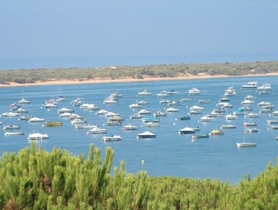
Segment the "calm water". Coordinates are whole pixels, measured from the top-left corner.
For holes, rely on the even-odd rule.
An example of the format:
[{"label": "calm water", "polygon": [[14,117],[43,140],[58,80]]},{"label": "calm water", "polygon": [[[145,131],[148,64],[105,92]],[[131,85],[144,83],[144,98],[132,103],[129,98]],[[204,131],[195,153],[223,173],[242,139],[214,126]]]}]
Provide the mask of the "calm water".
[{"label": "calm water", "polygon": [[[246,78],[237,78],[202,80],[149,82],[133,83],[76,85],[54,86],[24,87],[23,92],[25,98],[32,102],[22,107],[30,111],[26,114],[42,118],[48,121],[63,121],[63,127],[42,127],[42,123],[31,124],[25,121],[18,121],[18,118],[0,118],[3,127],[8,124],[20,124],[25,135],[9,137],[4,136],[5,131],[0,130],[0,152],[16,152],[30,145],[27,139],[28,135],[35,130],[49,135],[51,139],[37,143],[49,152],[55,146],[68,150],[74,155],[87,154],[89,150],[89,145],[92,144],[101,149],[103,157],[107,146],[111,147],[115,151],[114,166],[118,166],[121,160],[125,161],[127,173],[136,173],[141,170],[147,171],[150,176],[164,176],[191,177],[197,179],[212,178],[210,179],[230,180],[234,185],[248,173],[252,178],[264,170],[270,161],[275,165],[278,148],[278,142],[274,139],[278,135],[278,131],[269,130],[266,120],[275,118],[266,114],[260,114],[259,118],[248,120],[258,122],[259,133],[246,134],[246,139],[258,143],[256,148],[237,148],[235,143],[243,141],[244,131],[243,125],[244,117],[239,115],[237,121],[225,122],[225,116],[240,108],[245,96],[252,95],[256,97],[255,103],[251,106],[254,113],[259,113],[258,102],[267,101],[273,103],[277,108],[278,88],[278,77],[250,77]],[[95,112],[90,112],[81,109],[77,106],[73,107],[70,102],[78,97],[82,97],[86,103],[93,103],[103,109],[117,113],[126,118],[122,126],[106,126],[108,134],[121,135],[123,141],[103,143],[101,135],[87,135],[84,129],[76,130],[68,119],[59,117],[56,109],[48,110],[42,107],[44,101],[59,95],[59,91],[68,100],[60,103],[58,108],[73,108],[77,114],[85,116],[89,124],[98,124],[101,128],[107,119],[103,116],[95,115]],[[162,99],[179,100],[183,98],[192,98],[190,102],[182,102],[177,113],[168,113],[166,118],[161,118],[160,127],[156,128],[145,128],[140,120],[132,120],[128,117],[135,112],[129,109],[129,105],[137,101],[144,100],[150,102],[142,108],[153,112],[169,108],[164,104],[158,104]],[[238,93],[230,99],[233,107],[226,110],[222,117],[214,118],[213,122],[205,123],[197,122],[201,117],[213,110],[224,92],[229,86],[233,86]],[[195,142],[191,141],[191,135],[179,135],[178,130],[185,127],[194,127],[199,126],[201,130],[197,133],[208,133],[214,129],[219,129],[222,124],[237,124],[237,129],[224,130],[225,134],[222,136],[199,139]],[[21,87],[13,88],[0,88],[0,114],[9,110],[10,104],[21,99],[22,91]],[[259,86],[265,83],[270,83],[273,89],[270,95],[260,95],[254,90],[240,90],[240,86],[250,81],[258,81]],[[189,108],[194,105],[204,106],[205,108],[201,115],[191,115],[191,121],[177,121],[176,118],[187,115]],[[118,104],[103,105],[103,99],[118,90],[123,95]],[[156,139],[142,140],[137,140],[136,135],[145,131],[150,131],[157,135]],[[164,98],[159,98],[155,95],[163,90],[176,90],[179,94]],[[129,123],[140,126],[138,131],[123,131],[122,127]],[[189,96],[185,93],[193,87],[197,88],[202,92],[197,96]],[[137,92],[146,89],[154,95],[148,97],[138,97]],[[199,99],[211,100],[211,104],[197,104]],[[144,160],[145,164],[140,163]]]}]

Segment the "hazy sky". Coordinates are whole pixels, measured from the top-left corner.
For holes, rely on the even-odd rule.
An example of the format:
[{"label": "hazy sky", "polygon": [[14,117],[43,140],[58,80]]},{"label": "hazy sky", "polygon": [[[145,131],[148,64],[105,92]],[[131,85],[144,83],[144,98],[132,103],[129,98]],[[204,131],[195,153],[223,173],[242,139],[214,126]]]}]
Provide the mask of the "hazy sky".
[{"label": "hazy sky", "polygon": [[[0,69],[9,68],[8,63],[19,62],[25,60],[46,59],[65,60],[87,58],[107,58],[115,57],[124,59],[140,57],[151,58],[160,57],[171,57],[182,63],[191,63],[190,58],[207,57],[213,57],[212,62],[222,62],[221,57],[233,59],[243,57],[264,61],[278,59],[278,1],[263,0],[206,0],[202,1],[182,0],[125,0],[109,1],[79,0],[73,1],[67,0],[54,0],[40,1],[20,0],[16,1],[0,0]],[[29,67],[22,62],[23,67]],[[147,64],[152,63],[149,59]]]}]

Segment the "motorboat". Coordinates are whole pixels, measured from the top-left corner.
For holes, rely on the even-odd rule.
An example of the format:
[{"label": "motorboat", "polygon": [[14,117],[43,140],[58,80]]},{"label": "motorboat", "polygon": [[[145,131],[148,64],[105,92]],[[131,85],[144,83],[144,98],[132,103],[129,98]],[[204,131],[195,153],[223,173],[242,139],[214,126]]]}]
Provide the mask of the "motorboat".
[{"label": "motorboat", "polygon": [[22,121],[27,121],[31,118],[33,117],[31,116],[25,116],[23,115],[18,118],[19,121],[24,120]]},{"label": "motorboat", "polygon": [[87,135],[92,134],[103,134],[107,133],[107,129],[103,128],[95,127],[91,129],[87,132]]},{"label": "motorboat", "polygon": [[232,108],[234,106],[232,104],[228,103],[225,104],[221,107],[224,108]]},{"label": "motorboat", "polygon": [[219,109],[215,109],[211,112],[216,113],[220,113],[221,114],[225,112],[225,109],[223,108],[217,108]]},{"label": "motorboat", "polygon": [[244,111],[244,112],[253,110],[253,108],[248,106],[243,106],[239,108],[239,110]]},{"label": "motorboat", "polygon": [[236,91],[233,87],[229,87],[225,90],[224,95],[227,96],[232,96],[236,95]]},{"label": "motorboat", "polygon": [[65,112],[58,115],[61,117],[66,117],[70,118],[72,115],[72,113]]},{"label": "motorboat", "polygon": [[148,131],[145,131],[145,132],[138,134],[137,133],[137,138],[141,139],[146,138],[156,138],[156,134],[152,133]]},{"label": "motorboat", "polygon": [[143,116],[139,114],[135,113],[135,114],[130,115],[130,119],[139,119],[143,118]]},{"label": "motorboat", "polygon": [[120,121],[109,121],[109,120],[104,124],[107,126],[117,126],[122,125],[122,122]]},{"label": "motorboat", "polygon": [[260,115],[256,113],[249,113],[244,116],[247,118],[259,118]]},{"label": "motorboat", "polygon": [[251,126],[257,126],[257,123],[255,122],[244,122],[244,126],[246,127]]},{"label": "motorboat", "polygon": [[141,96],[150,96],[153,94],[149,92],[145,89],[146,90],[144,90],[140,92],[138,92],[138,95]]},{"label": "motorboat", "polygon": [[95,105],[89,105],[87,108],[88,111],[96,111],[100,110],[100,107],[99,107],[94,104]]},{"label": "motorboat", "polygon": [[245,100],[255,100],[256,98],[256,97],[251,95],[247,95],[244,99]]},{"label": "motorboat", "polygon": [[188,93],[190,95],[199,95],[200,94],[200,90],[196,88],[193,88],[189,90]]},{"label": "motorboat", "polygon": [[258,111],[261,113],[272,113],[274,111],[272,109],[264,108],[263,108]]},{"label": "motorboat", "polygon": [[222,117],[223,116],[222,113],[218,113],[213,111],[210,113],[206,114],[206,116],[211,118],[218,117]]},{"label": "motorboat", "polygon": [[108,98],[104,100],[103,103],[104,104],[117,104],[118,102],[118,101],[114,99],[110,99]]},{"label": "motorboat", "polygon": [[147,101],[142,100],[138,102],[139,105],[143,105],[148,104],[150,103]]},{"label": "motorboat", "polygon": [[109,121],[124,121],[124,117],[119,116],[117,115],[118,116],[113,116],[109,118]]},{"label": "motorboat", "polygon": [[263,106],[263,107],[267,106],[271,106],[272,104],[270,102],[262,101],[258,103],[257,106]]},{"label": "motorboat", "polygon": [[137,103],[136,103],[129,105],[130,110],[131,109],[138,108],[142,108],[143,106]]},{"label": "motorboat", "polygon": [[26,113],[30,112],[26,109],[24,109],[20,107],[21,108],[19,108],[16,110],[14,111],[17,113]]},{"label": "motorboat", "polygon": [[97,125],[85,124],[77,124],[75,127],[75,129],[90,129],[98,127]]},{"label": "motorboat", "polygon": [[278,116],[278,111],[274,111],[270,114],[273,116]]},{"label": "motorboat", "polygon": [[204,116],[200,118],[199,121],[200,122],[212,122],[213,120],[213,118],[206,116]]},{"label": "motorboat", "polygon": [[144,124],[146,127],[159,127],[160,124],[157,122],[148,122]]},{"label": "motorboat", "polygon": [[58,106],[56,104],[52,103],[47,103],[43,106],[48,109],[53,108],[57,108]]},{"label": "motorboat", "polygon": [[181,105],[180,102],[176,101],[172,101],[168,103],[168,106],[180,106]]},{"label": "motorboat", "polygon": [[119,113],[109,112],[105,114],[106,119],[107,118],[110,118],[114,116],[119,116]]},{"label": "motorboat", "polygon": [[179,130],[178,133],[181,134],[194,134],[195,133],[195,129],[189,127],[185,127],[185,128]]},{"label": "motorboat", "polygon": [[124,126],[123,129],[126,130],[138,130],[138,126],[130,124],[128,124]]},{"label": "motorboat", "polygon": [[267,123],[270,124],[278,124],[278,120],[267,120]]},{"label": "motorboat", "polygon": [[139,115],[146,115],[151,114],[151,112],[147,110],[143,109],[137,112]]},{"label": "motorboat", "polygon": [[103,109],[102,109],[98,111],[97,110],[96,115],[104,115],[108,113],[108,111]]},{"label": "motorboat", "polygon": [[257,87],[257,90],[260,91],[271,91],[272,89],[270,84],[266,83],[267,84],[263,84],[262,86]]},{"label": "motorboat", "polygon": [[83,102],[83,98],[77,98],[70,102],[70,104],[72,104],[74,106],[81,106],[82,102]]},{"label": "motorboat", "polygon": [[176,119],[180,120],[190,120],[191,119],[190,116],[186,115],[188,116],[183,116]]},{"label": "motorboat", "polygon": [[198,100],[198,104],[210,104],[212,102],[209,100]]},{"label": "motorboat", "polygon": [[152,115],[155,117],[166,117],[167,115],[165,112],[157,111]]},{"label": "motorboat", "polygon": [[61,122],[51,121],[47,122],[46,122],[42,125],[45,127],[58,127],[63,125]]},{"label": "motorboat", "polygon": [[251,133],[258,133],[260,130],[257,128],[248,128],[244,130],[246,131],[244,132]]},{"label": "motorboat", "polygon": [[4,135],[7,136],[13,136],[20,135],[24,135],[24,132],[20,131],[13,132],[9,131],[11,132],[5,132]]},{"label": "motorboat", "polygon": [[15,102],[11,104],[10,107],[11,110],[16,110],[21,107],[21,105]]},{"label": "motorboat", "polygon": [[236,111],[233,111],[233,115],[245,115],[245,111],[244,110],[240,110],[240,109]]},{"label": "motorboat", "polygon": [[122,137],[118,135],[112,135],[110,136],[103,136],[102,138],[104,142],[117,141],[121,141],[122,139]]},{"label": "motorboat", "polygon": [[167,107],[166,112],[179,112],[179,109],[175,108],[174,108],[170,107],[172,108],[168,108]]},{"label": "motorboat", "polygon": [[224,133],[222,129],[218,129],[216,130],[212,130],[209,134],[210,136],[214,136],[223,135]]},{"label": "motorboat", "polygon": [[166,91],[162,91],[156,95],[158,96],[156,97],[167,97],[171,95]]},{"label": "motorboat", "polygon": [[225,119],[227,120],[225,121],[233,120],[237,120],[237,116],[236,115],[228,114],[229,115],[226,115]]},{"label": "motorboat", "polygon": [[271,91],[263,90],[258,90],[259,95],[269,95]]},{"label": "motorboat", "polygon": [[22,127],[20,125],[12,124],[8,125],[7,125],[3,127],[3,130],[8,130],[19,129]]},{"label": "motorboat", "polygon": [[240,87],[242,88],[240,89],[257,89],[257,81],[250,81],[252,82],[248,82]]},{"label": "motorboat", "polygon": [[1,114],[1,117],[14,117],[19,116],[19,113],[11,112],[5,112]]},{"label": "motorboat", "polygon": [[236,125],[229,124],[227,125],[221,125],[220,129],[232,129],[236,128]]},{"label": "motorboat", "polygon": [[227,97],[223,97],[219,99],[219,102],[229,102],[230,100],[231,99]]},{"label": "motorboat", "polygon": [[46,120],[43,118],[33,117],[29,119],[28,122],[31,123],[43,122]]},{"label": "motorboat", "polygon": [[181,101],[179,102],[187,102],[193,100],[189,98],[183,98],[179,100]]},{"label": "motorboat", "polygon": [[193,105],[193,106],[188,109],[191,110],[204,110],[205,108],[201,106],[199,106]]},{"label": "motorboat", "polygon": [[254,101],[252,100],[247,99],[243,101],[242,100],[241,104],[254,104]]},{"label": "motorboat", "polygon": [[69,120],[78,119],[83,119],[86,117],[73,113],[71,113],[69,117]]},{"label": "motorboat", "polygon": [[87,120],[83,119],[73,119],[72,121],[71,119],[71,124],[75,125],[78,124],[86,124],[87,122]]},{"label": "motorboat", "polygon": [[159,118],[143,118],[141,119],[143,123],[154,122],[158,122],[159,124],[160,120]]},{"label": "motorboat", "polygon": [[193,114],[201,114],[202,113],[201,110],[196,109],[192,109],[191,111],[190,109],[188,114],[192,115]]},{"label": "motorboat", "polygon": [[44,140],[49,139],[49,138],[48,134],[43,134],[36,132],[28,135],[28,140]]},{"label": "motorboat", "polygon": [[68,113],[74,113],[74,110],[69,108],[60,108],[62,109],[58,109],[58,112],[59,114],[67,112]]},{"label": "motorboat", "polygon": [[116,98],[120,98],[124,96],[123,95],[117,91],[113,93],[112,92],[111,96]]},{"label": "motorboat", "polygon": [[67,100],[63,95],[62,97],[61,95],[57,97],[56,101],[59,102],[67,101]]},{"label": "motorboat", "polygon": [[277,125],[272,125],[271,127],[270,125],[270,130],[278,130],[278,125],[276,126]]},{"label": "motorboat", "polygon": [[159,104],[167,104],[171,102],[170,100],[163,100],[159,101]]}]

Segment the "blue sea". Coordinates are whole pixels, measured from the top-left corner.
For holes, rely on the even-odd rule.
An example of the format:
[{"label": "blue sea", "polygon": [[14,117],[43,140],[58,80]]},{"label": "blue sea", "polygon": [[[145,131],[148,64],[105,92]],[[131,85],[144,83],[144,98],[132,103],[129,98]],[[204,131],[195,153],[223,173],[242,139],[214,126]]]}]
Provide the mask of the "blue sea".
[{"label": "blue sea", "polygon": [[[251,95],[256,97],[254,104],[250,105],[253,113],[259,113],[258,103],[264,101],[270,102],[277,107],[278,89],[278,77],[237,77],[231,78],[149,82],[115,83],[98,84],[38,86],[0,88],[1,99],[0,104],[0,113],[10,111],[10,105],[20,100],[22,95],[31,103],[21,106],[30,111],[26,114],[45,119],[45,121],[59,121],[63,123],[63,127],[43,127],[41,123],[29,123],[25,121],[18,121],[18,117],[1,117],[2,127],[9,124],[19,124],[25,135],[19,136],[4,136],[4,129],[0,129],[0,149],[1,153],[17,152],[22,149],[31,146],[27,136],[34,131],[48,134],[50,138],[36,143],[47,151],[52,151],[53,147],[58,147],[63,150],[67,150],[74,155],[88,154],[90,143],[101,149],[101,153],[104,158],[106,147],[111,147],[115,153],[113,167],[119,167],[120,161],[124,161],[126,166],[126,172],[135,174],[139,171],[146,171],[149,176],[164,176],[185,177],[197,179],[218,179],[224,182],[228,180],[234,185],[248,174],[253,178],[265,169],[268,163],[276,164],[276,159],[278,152],[278,141],[274,138],[278,135],[278,131],[270,130],[267,120],[276,118],[268,113],[261,113],[259,118],[249,119],[244,119],[244,116],[238,116],[237,120],[229,122],[225,121],[225,116],[232,113],[240,108],[245,96]],[[162,99],[179,101],[183,98],[190,98],[190,101],[183,102],[178,106],[179,112],[167,113],[166,117],[160,119],[160,126],[155,128],[146,128],[140,119],[129,119],[130,115],[138,111],[130,109],[129,105],[142,100],[150,102],[142,107],[152,113],[158,110],[164,111],[169,106],[159,103]],[[60,118],[57,110],[61,108],[69,108],[74,110],[76,114],[84,116],[90,124],[96,124],[109,130],[107,135],[121,135],[122,141],[116,142],[103,142],[101,137],[106,134],[94,135],[87,135],[87,129],[75,129],[68,118]],[[125,118],[121,126],[105,126],[106,118],[95,113],[82,109],[78,106],[73,106],[70,102],[79,97],[83,99],[84,103],[93,103],[103,109],[113,112],[118,113]],[[214,118],[213,122],[202,123],[198,120],[206,114],[212,112],[219,100],[224,95],[224,91],[232,85],[238,94],[229,98],[233,107],[225,109],[222,117]],[[218,136],[212,136],[192,142],[192,134],[179,135],[178,130],[186,127],[200,127],[200,131],[195,132],[201,134],[208,133],[215,129],[219,129],[222,124],[235,124],[237,129],[224,129],[224,135]],[[261,95],[255,90],[241,90],[241,86],[251,81],[257,81],[259,86],[265,83],[270,83],[273,91],[268,95]],[[58,108],[50,109],[43,108],[44,101],[63,95],[67,100],[58,104]],[[260,133],[245,134],[243,125],[246,120],[257,122]],[[196,115],[190,115],[191,119],[183,121],[176,119],[188,114],[189,108],[194,105],[203,106],[202,114]],[[123,95],[117,104],[103,105],[104,98],[117,91]],[[247,141],[256,142],[258,147],[246,148],[236,148],[236,142],[242,142],[244,137]],[[137,134],[145,131],[149,131],[156,134],[156,138],[140,140],[136,138]],[[155,95],[163,90],[180,92],[165,98],[160,98]],[[133,131],[126,131],[121,128],[128,123],[138,125],[140,129]],[[201,91],[200,95],[190,96],[186,93],[194,86]],[[152,93],[152,96],[146,97],[138,96],[138,92],[145,89]],[[198,104],[198,100],[210,100],[211,104]]]}]

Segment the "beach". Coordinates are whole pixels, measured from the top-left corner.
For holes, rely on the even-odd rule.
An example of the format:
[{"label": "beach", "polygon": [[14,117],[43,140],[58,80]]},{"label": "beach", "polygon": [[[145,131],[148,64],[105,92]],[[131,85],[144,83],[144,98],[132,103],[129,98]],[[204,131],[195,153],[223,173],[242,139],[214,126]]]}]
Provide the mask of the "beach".
[{"label": "beach", "polygon": [[268,76],[278,76],[278,73],[268,73],[264,74],[252,74],[236,76],[222,75],[215,75],[213,76],[205,74],[193,75],[188,75],[181,77],[159,77],[161,78],[154,77],[150,77],[144,76],[144,78],[142,79],[128,78],[115,79],[107,78],[98,78],[79,80],[53,80],[44,82],[40,81],[38,81],[34,83],[27,83],[23,84],[10,82],[9,84],[0,84],[0,88],[11,87],[25,86],[29,86],[60,85],[68,85],[73,84],[71,85],[86,84],[92,84],[113,83],[120,83],[127,82],[125,83],[134,82],[145,82],[158,81],[179,80],[186,80],[207,79],[221,78],[242,77],[252,77],[259,76],[257,77]]}]

